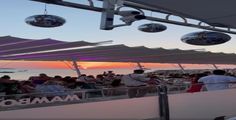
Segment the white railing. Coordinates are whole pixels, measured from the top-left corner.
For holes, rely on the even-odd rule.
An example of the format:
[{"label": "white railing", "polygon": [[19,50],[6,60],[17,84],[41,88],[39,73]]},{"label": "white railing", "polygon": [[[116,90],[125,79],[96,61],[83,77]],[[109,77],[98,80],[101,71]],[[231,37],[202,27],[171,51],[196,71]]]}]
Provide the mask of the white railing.
[{"label": "white railing", "polygon": [[[105,101],[119,99],[125,99],[129,98],[128,93],[128,87],[123,86],[121,87],[115,88],[111,88],[91,89],[84,89],[76,91],[70,90],[68,90],[64,92],[53,92],[35,93],[19,94],[9,95],[5,95],[5,93],[1,93],[0,96],[0,111],[16,109],[28,108],[37,107],[52,106],[70,104],[79,103],[92,102],[101,101]],[[147,88],[147,94],[144,96],[154,96],[158,95],[158,91],[157,86],[144,86],[136,88]],[[183,90],[183,86],[177,85],[179,86],[173,86],[173,85],[168,87],[168,89],[170,93],[175,93],[172,91],[179,90]]]}]

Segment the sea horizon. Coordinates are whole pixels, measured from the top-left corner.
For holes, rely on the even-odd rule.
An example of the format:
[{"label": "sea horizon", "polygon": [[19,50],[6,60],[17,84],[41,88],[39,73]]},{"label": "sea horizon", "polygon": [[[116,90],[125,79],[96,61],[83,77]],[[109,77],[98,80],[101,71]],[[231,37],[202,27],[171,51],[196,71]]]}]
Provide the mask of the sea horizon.
[{"label": "sea horizon", "polygon": [[[77,72],[74,70],[66,68],[59,68],[61,69],[55,68],[49,68],[45,69],[39,68],[28,68],[30,69],[24,68],[20,69],[18,68],[14,69],[12,68],[2,69],[0,71],[0,77],[4,75],[8,75],[12,78],[10,79],[21,80],[29,80],[27,79],[31,76],[37,76],[41,73],[44,73],[48,75],[49,76],[53,77],[57,75],[64,77],[66,76],[77,77]],[[81,74],[92,75],[96,77],[96,75],[101,74],[103,74],[103,72],[113,71],[116,74],[128,74],[133,73],[133,70],[138,68],[94,68],[90,69],[82,69],[80,70]],[[183,71],[179,68],[154,68],[146,70],[146,72],[151,72],[159,70],[176,70]],[[185,70],[201,70],[212,69],[214,68],[188,68]],[[220,68],[223,69],[227,69],[227,68]]]},{"label": "sea horizon", "polygon": [[[77,75],[76,71],[70,69],[66,69],[60,68],[62,69],[5,69],[0,71],[6,73],[0,73],[0,77],[4,75],[8,75],[12,78],[10,79],[21,80],[29,80],[27,79],[31,76],[37,76],[41,73],[44,73],[48,75],[49,76],[53,77],[57,75],[64,77],[66,76],[77,77]],[[102,72],[112,71],[117,74],[127,74],[132,73],[133,69],[129,68],[119,68],[117,69],[84,69],[80,70],[81,72],[81,74],[92,75],[97,76],[95,75],[102,74],[104,73]]]}]

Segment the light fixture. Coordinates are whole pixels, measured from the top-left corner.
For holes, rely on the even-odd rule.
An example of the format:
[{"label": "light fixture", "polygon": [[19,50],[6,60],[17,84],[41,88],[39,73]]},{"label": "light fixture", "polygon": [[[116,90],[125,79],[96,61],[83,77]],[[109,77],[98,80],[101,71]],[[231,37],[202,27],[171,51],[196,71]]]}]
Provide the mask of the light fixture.
[{"label": "light fixture", "polygon": [[45,5],[45,9],[44,14],[38,15],[34,15],[26,18],[25,21],[28,24],[33,26],[40,27],[49,28],[62,26],[66,21],[64,18],[54,15],[48,15],[47,12],[46,3]]},{"label": "light fixture", "polygon": [[230,40],[231,38],[230,36],[224,33],[209,31],[203,31],[199,32],[195,32],[184,35],[181,39],[181,41],[183,41],[185,43],[193,45],[201,45],[205,46],[210,45],[216,45],[224,43]]}]

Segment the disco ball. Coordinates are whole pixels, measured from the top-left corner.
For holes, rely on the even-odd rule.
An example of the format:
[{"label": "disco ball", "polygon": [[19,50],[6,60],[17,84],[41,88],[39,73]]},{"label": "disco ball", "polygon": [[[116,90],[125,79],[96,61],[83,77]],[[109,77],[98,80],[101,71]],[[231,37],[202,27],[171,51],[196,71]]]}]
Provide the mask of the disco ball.
[{"label": "disco ball", "polygon": [[181,41],[183,41],[185,43],[193,45],[201,45],[205,46],[210,45],[216,45],[224,43],[230,40],[231,38],[230,36],[224,33],[209,31],[203,31],[199,32],[195,32],[184,35],[181,39]]},{"label": "disco ball", "polygon": [[144,24],[139,26],[138,29],[139,30],[145,32],[153,33],[157,32],[161,32],[167,29],[168,28],[164,25],[155,23],[150,23],[148,24]]},{"label": "disco ball", "polygon": [[25,22],[30,25],[38,27],[43,27],[47,28],[56,27],[62,26],[66,21],[64,18],[57,16],[53,15],[49,15],[43,14],[45,15],[34,15],[29,17],[25,19]]}]

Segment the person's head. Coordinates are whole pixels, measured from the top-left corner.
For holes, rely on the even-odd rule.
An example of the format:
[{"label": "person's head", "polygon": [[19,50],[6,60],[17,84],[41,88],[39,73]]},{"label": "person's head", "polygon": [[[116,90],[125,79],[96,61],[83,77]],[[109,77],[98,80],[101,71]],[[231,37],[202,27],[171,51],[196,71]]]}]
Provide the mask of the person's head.
[{"label": "person's head", "polygon": [[24,85],[28,85],[33,86],[32,82],[30,81],[22,81],[21,84]]},{"label": "person's head", "polygon": [[108,71],[107,75],[110,76],[114,76],[115,74],[114,75],[113,71]]},{"label": "person's head", "polygon": [[103,75],[100,74],[95,77],[97,78],[103,78]]},{"label": "person's head", "polygon": [[11,79],[10,76],[6,75],[5,75],[1,77],[1,79],[10,80]]},{"label": "person's head", "polygon": [[226,72],[223,70],[216,69],[218,70],[214,70],[213,73],[213,74],[218,75],[224,75]]},{"label": "person's head", "polygon": [[144,72],[144,70],[140,69],[134,70],[134,73],[137,74],[143,74]]},{"label": "person's head", "polygon": [[58,79],[58,80],[62,79],[62,77],[58,75],[54,76],[54,79]]},{"label": "person's head", "polygon": [[85,77],[86,75],[87,74],[82,74],[79,76],[81,76]]},{"label": "person's head", "polygon": [[96,78],[92,75],[89,75],[86,77],[90,78],[94,78],[92,79]]},{"label": "person's head", "polygon": [[39,76],[40,77],[49,77],[44,73],[40,73]]},{"label": "person's head", "polygon": [[191,79],[192,81],[190,82],[194,83],[198,83],[198,80],[202,77],[207,76],[207,74],[203,73],[199,73],[197,74],[193,74],[191,75]]},{"label": "person's head", "polygon": [[65,80],[70,80],[71,78],[71,76],[66,76],[62,79]]}]

